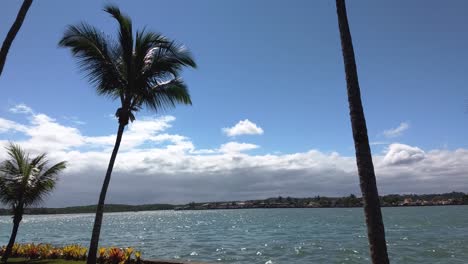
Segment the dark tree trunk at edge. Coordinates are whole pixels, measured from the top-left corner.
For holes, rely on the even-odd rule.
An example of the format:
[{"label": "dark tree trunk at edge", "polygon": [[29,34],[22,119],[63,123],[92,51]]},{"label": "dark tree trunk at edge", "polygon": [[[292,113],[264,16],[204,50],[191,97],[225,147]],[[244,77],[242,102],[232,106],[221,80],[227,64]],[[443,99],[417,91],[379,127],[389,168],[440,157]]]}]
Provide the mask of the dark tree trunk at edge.
[{"label": "dark tree trunk at edge", "polygon": [[368,139],[366,123],[361,98],[352,40],[349,28],[345,4],[345,0],[336,0],[337,11],[339,28],[344,62],[346,77],[348,98],[352,130],[355,147],[357,164],[360,182],[360,186],[363,197],[365,216],[368,234],[368,239],[370,246],[370,253],[373,264],[388,264],[389,262],[387,251],[384,226],[381,211],[379,198],[371,152]]},{"label": "dark tree trunk at edge", "polygon": [[104,205],[107,191],[110,181],[113,168],[119,148],[124,130],[125,126],[126,125],[120,124],[119,125],[117,136],[114,148],[111,156],[106,174],[101,191],[97,207],[94,225],[92,233],[92,236],[88,252],[87,264],[96,264],[97,259],[97,255],[100,233],[103,217],[104,209]]},{"label": "dark tree trunk at edge", "polygon": [[5,263],[6,263],[12,252],[13,247],[15,242],[19,226],[20,223],[22,219],[22,213],[15,213],[14,217],[13,218],[13,227],[9,242],[2,257],[1,261]]},{"label": "dark tree trunk at edge", "polygon": [[8,32],[6,37],[2,45],[0,52],[0,77],[1,75],[4,67],[8,52],[17,34],[21,27],[27,13],[32,3],[32,0],[25,0],[22,5],[12,26]]}]

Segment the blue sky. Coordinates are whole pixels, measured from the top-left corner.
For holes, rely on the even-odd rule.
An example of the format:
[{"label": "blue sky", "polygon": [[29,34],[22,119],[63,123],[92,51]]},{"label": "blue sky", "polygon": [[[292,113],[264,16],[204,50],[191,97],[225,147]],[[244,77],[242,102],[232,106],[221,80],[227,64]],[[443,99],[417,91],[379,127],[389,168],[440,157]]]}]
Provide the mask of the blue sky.
[{"label": "blue sky", "polygon": [[[146,26],[186,45],[196,57],[199,69],[184,71],[183,76],[190,88],[194,105],[156,114],[143,112],[136,118],[149,119],[169,115],[175,118],[163,132],[187,137],[196,150],[219,150],[227,141],[256,145],[248,151],[248,157],[302,153],[312,150],[331,156],[336,152],[343,158],[352,158],[354,152],[349,119],[344,74],[334,1],[296,1],[292,4],[281,1],[212,1],[111,1],[132,17],[135,29]],[[398,1],[348,1],[348,12],[358,65],[359,77],[369,132],[374,154],[384,156],[389,155],[393,142],[426,152],[447,150],[449,154],[468,147],[465,138],[468,131],[468,76],[465,71],[468,67],[468,38],[466,32],[468,3],[464,1]],[[0,82],[0,118],[25,125],[42,113],[62,126],[74,128],[87,137],[100,137],[114,134],[118,124],[108,116],[117,109],[117,104],[97,96],[78,69],[68,50],[58,48],[57,43],[67,25],[85,21],[112,35],[116,32],[116,23],[101,10],[107,1],[55,1],[34,2],[10,51]],[[0,36],[5,36],[22,1],[6,1],[0,11]],[[246,118],[264,131],[261,135],[226,136],[222,129],[232,127]],[[5,128],[0,140],[28,140],[33,135]],[[10,110],[19,104],[29,107],[33,112],[18,114]],[[61,151],[86,151],[86,147],[78,145]],[[343,189],[332,193],[348,193],[356,189]],[[453,183],[447,190],[457,185]]]}]

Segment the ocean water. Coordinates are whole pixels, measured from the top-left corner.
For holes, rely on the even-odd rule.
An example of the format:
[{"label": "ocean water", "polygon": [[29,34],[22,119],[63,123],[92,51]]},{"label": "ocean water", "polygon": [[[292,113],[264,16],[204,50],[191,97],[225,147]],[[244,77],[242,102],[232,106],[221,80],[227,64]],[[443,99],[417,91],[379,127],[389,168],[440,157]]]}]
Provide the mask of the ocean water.
[{"label": "ocean water", "polygon": [[[181,259],[214,263],[257,263],[261,264],[290,263],[304,264],[317,263],[369,263],[367,241],[362,208],[341,209],[258,209],[195,211],[164,211],[121,213],[111,213],[105,215],[100,245],[124,247],[131,246],[142,251],[144,258]],[[447,206],[443,207],[425,207],[383,208],[389,253],[392,263],[468,263],[468,206]],[[17,238],[17,242],[45,242],[59,245],[73,243],[88,245],[94,216],[90,214],[75,214],[73,215],[47,215],[25,216]],[[6,244],[10,235],[11,217],[1,216],[0,221],[0,244]]]}]

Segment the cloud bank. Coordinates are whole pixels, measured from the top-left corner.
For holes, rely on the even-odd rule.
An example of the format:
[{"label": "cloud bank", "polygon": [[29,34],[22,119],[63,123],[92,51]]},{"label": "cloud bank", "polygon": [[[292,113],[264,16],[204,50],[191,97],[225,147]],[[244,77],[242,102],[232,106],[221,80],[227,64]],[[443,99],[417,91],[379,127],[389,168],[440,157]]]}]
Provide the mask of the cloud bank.
[{"label": "cloud bank", "polygon": [[[114,170],[108,195],[107,202],[132,204],[153,203],[186,203],[192,201],[238,200],[273,197],[277,195],[303,197],[319,195],[339,195],[360,194],[354,157],[343,156],[336,152],[326,153],[315,149],[298,153],[253,155],[248,152],[255,149],[261,150],[261,146],[251,143],[230,141],[210,149],[198,149],[188,136],[169,133],[176,120],[173,116],[143,117],[133,123],[126,129]],[[27,122],[20,123],[0,117],[0,145],[4,146],[13,139],[35,154],[46,150],[54,161],[67,160],[70,165],[62,176],[56,190],[48,199],[45,206],[63,206],[92,204],[96,203],[115,138],[113,134],[97,136],[85,136],[78,128],[64,125],[48,115],[31,111],[11,111],[27,117]],[[396,193],[425,193],[459,191],[468,191],[468,149],[425,151],[417,147],[398,143],[388,145],[384,152],[374,156],[375,169],[381,194]],[[5,159],[5,152],[0,151],[0,159]]]}]

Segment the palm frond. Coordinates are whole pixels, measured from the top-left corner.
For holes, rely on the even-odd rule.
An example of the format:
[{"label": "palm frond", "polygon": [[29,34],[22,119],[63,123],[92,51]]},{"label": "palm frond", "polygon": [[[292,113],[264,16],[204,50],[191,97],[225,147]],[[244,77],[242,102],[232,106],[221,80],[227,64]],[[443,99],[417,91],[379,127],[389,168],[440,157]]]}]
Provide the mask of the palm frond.
[{"label": "palm frond", "polygon": [[66,168],[66,162],[62,161],[50,167],[47,167],[48,162],[46,154],[41,154],[34,158],[30,159],[28,153],[22,150],[20,146],[11,143],[7,148],[10,158],[0,164],[0,201],[11,206],[12,208],[29,206],[30,205],[40,203],[43,199],[55,186],[58,174]]},{"label": "palm frond", "polygon": [[67,167],[67,163],[66,161],[62,161],[52,166],[46,170],[37,178],[42,179],[48,178],[55,177]]},{"label": "palm frond", "polygon": [[156,83],[152,86],[138,94],[140,96],[135,98],[135,102],[137,102],[137,107],[145,106],[156,111],[163,111],[169,108],[175,107],[177,103],[183,104],[190,105],[192,104],[189,92],[184,82],[179,78],[168,81],[169,82],[164,83]]},{"label": "palm frond", "polygon": [[119,69],[118,60],[119,55],[115,48],[116,44],[110,38],[105,36],[94,27],[85,23],[77,25],[72,25],[68,27],[59,43],[60,47],[70,48],[73,56],[77,58],[80,69],[87,74],[90,83],[96,87],[99,94],[110,96],[114,99],[120,97],[121,92],[121,88],[125,86],[126,82],[124,76]]},{"label": "palm frond", "polygon": [[51,178],[47,178],[36,182],[33,188],[29,188],[25,190],[23,198],[23,201],[24,207],[35,205],[39,204],[43,202],[45,197],[50,194],[50,192],[54,189],[56,184],[56,180]]},{"label": "palm frond", "polygon": [[11,207],[13,207],[15,204],[17,200],[16,198],[16,194],[17,192],[15,188],[12,188],[11,179],[6,178],[4,174],[3,174],[1,175],[0,176],[0,202]]},{"label": "palm frond", "polygon": [[0,167],[0,172],[7,175],[17,175],[21,174],[21,170],[17,162],[13,162],[12,160],[5,160]]},{"label": "palm frond", "polygon": [[17,169],[18,173],[22,173],[24,171],[23,170],[27,169],[27,155],[18,144],[11,143],[6,147],[8,156],[10,157],[10,161],[12,165],[15,164]]},{"label": "palm frond", "polygon": [[104,11],[111,15],[119,24],[119,38],[120,48],[126,72],[127,79],[129,84],[133,83],[134,74],[133,55],[133,41],[132,22],[130,18],[126,15],[122,14],[120,10],[117,6],[113,5],[108,5],[104,7]]},{"label": "palm frond", "polygon": [[27,206],[41,203],[46,196],[54,189],[57,181],[58,174],[62,172],[67,167],[67,162],[63,161],[52,166],[44,171],[41,170],[36,177],[35,182],[32,187],[28,189],[24,198],[24,202]]},{"label": "palm frond", "polygon": [[137,82],[139,89],[136,91],[137,95],[133,105],[139,106],[144,105],[154,110],[164,110],[170,107],[175,107],[176,103],[191,104],[190,97],[186,86],[179,77],[180,72],[182,68],[187,66],[196,67],[196,64],[188,50],[184,47],[173,42],[164,41],[159,43],[155,42],[147,50],[144,58],[142,72],[138,77]]},{"label": "palm frond", "polygon": [[177,44],[174,42],[170,42],[168,43],[161,43],[152,47],[152,48],[148,50],[145,60],[147,63],[148,67],[145,67],[142,75],[146,78],[151,78],[155,76],[169,72],[175,76],[178,76],[178,72],[184,67],[189,67],[196,68],[197,66],[190,52],[182,45]]},{"label": "palm frond", "polygon": [[159,46],[166,45],[170,42],[167,38],[160,34],[152,32],[146,32],[145,27],[142,31],[137,31],[136,35],[135,48],[135,66],[137,78],[143,74],[148,65],[150,65],[153,61],[152,51]]},{"label": "palm frond", "polygon": [[180,64],[184,66],[188,66],[193,68],[197,68],[197,66],[190,51],[183,45],[180,44],[173,41],[166,46],[168,47],[160,47],[164,50],[169,53],[173,55],[171,56],[176,59]]},{"label": "palm frond", "polygon": [[157,111],[173,107],[178,103],[191,104],[190,97],[186,86],[180,78],[180,73],[184,67],[197,67],[192,55],[184,46],[172,41],[160,34],[143,29],[136,32],[135,40],[133,36],[131,19],[121,12],[119,8],[113,5],[109,5],[104,8],[105,12],[111,15],[119,23],[118,41],[112,42],[110,38],[106,38],[94,28],[86,24],[69,27],[60,43],[61,47],[68,47],[79,61],[83,70],[89,74],[91,82],[95,84],[99,93],[120,98],[122,104],[115,114],[119,116],[119,122],[126,125],[130,121],[135,120],[135,113],[145,106]]},{"label": "palm frond", "polygon": [[32,168],[37,168],[35,169],[41,170],[46,166],[47,166],[48,161],[47,159],[47,155],[48,154],[45,153],[41,154],[32,159],[30,163]]}]

